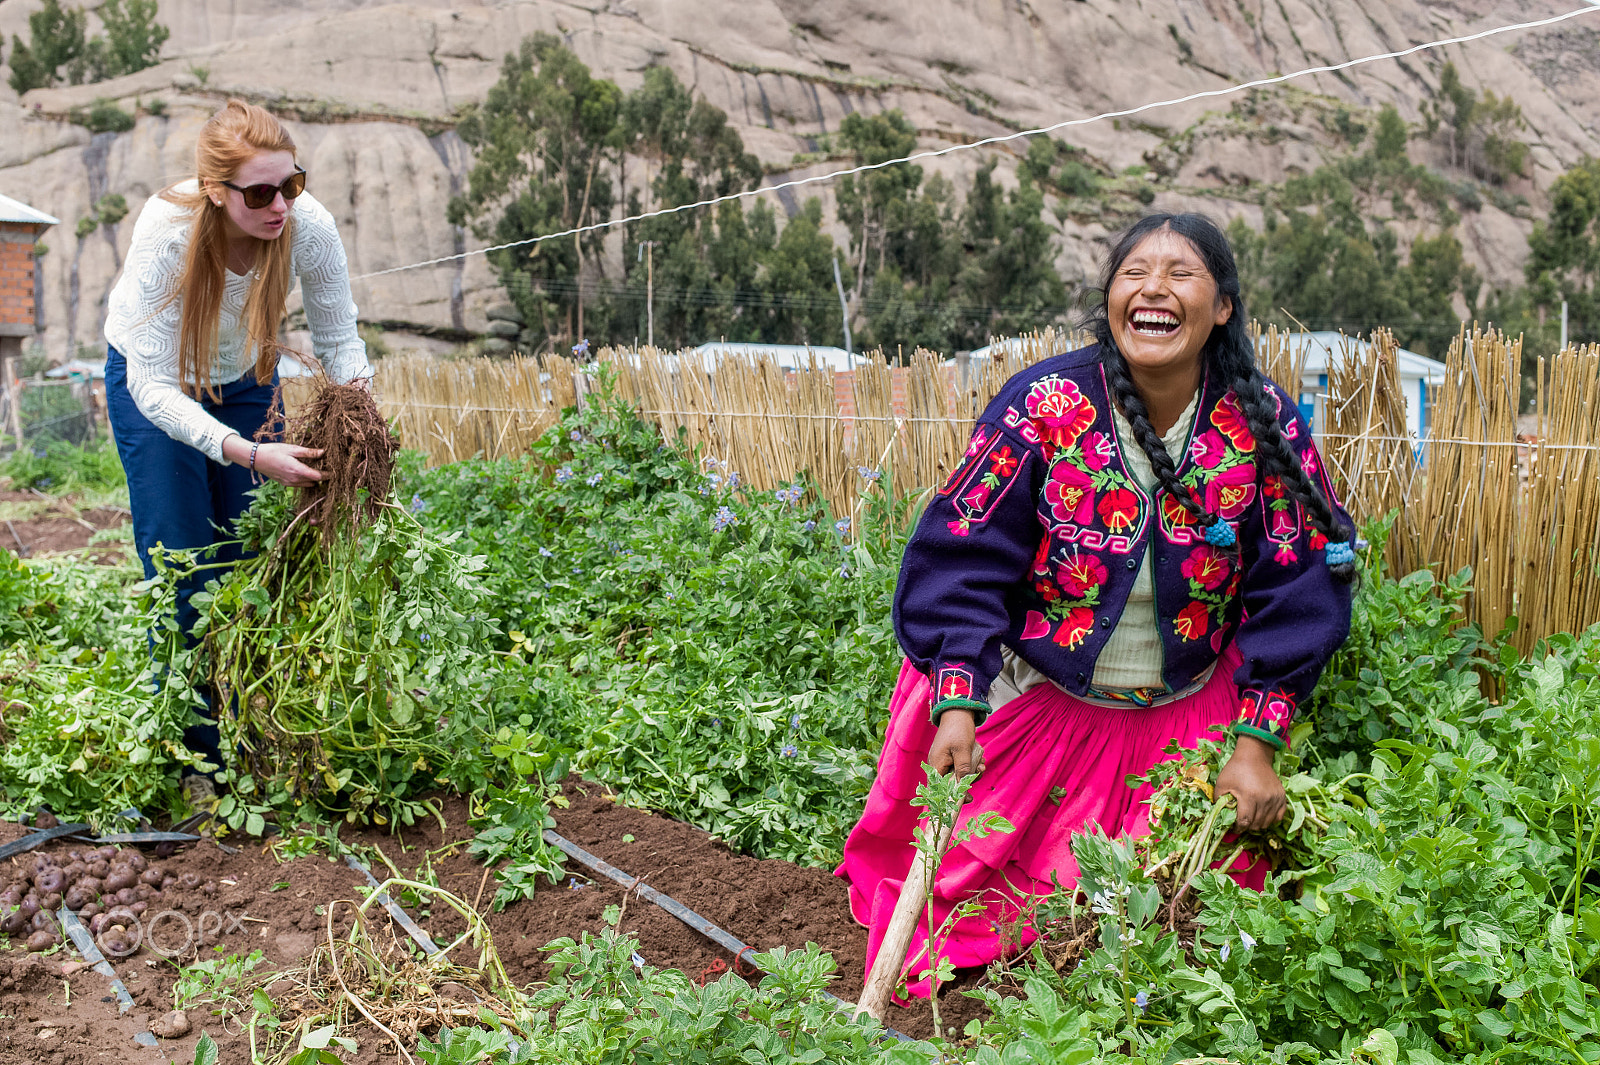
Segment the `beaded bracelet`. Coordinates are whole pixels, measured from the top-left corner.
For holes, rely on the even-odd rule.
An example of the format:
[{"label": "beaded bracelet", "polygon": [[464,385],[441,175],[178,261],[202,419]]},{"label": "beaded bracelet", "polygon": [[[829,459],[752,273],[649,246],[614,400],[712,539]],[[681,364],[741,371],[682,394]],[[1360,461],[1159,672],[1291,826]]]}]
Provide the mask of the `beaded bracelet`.
[{"label": "beaded bracelet", "polygon": [[260,483],[256,473],[256,464],[257,454],[261,443],[258,441],[252,444],[252,448],[249,459],[248,468],[251,473],[253,483]]}]

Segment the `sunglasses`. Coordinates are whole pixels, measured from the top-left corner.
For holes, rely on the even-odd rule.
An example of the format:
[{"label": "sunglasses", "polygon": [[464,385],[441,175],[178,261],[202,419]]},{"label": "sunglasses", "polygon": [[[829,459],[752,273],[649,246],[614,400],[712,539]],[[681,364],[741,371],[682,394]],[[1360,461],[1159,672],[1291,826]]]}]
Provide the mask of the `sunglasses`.
[{"label": "sunglasses", "polygon": [[220,183],[226,187],[241,193],[245,207],[255,210],[266,208],[271,205],[280,192],[286,202],[291,202],[304,191],[306,180],[306,170],[297,166],[295,172],[280,184],[256,184],[244,187],[225,180]]}]

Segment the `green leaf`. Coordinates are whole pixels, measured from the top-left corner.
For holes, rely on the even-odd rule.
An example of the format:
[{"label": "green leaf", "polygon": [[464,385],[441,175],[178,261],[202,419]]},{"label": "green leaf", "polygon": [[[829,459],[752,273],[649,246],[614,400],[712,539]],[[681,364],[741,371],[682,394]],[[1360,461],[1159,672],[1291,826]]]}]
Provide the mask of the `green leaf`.
[{"label": "green leaf", "polygon": [[208,1033],[203,1032],[195,1047],[193,1065],[215,1065],[218,1058],[218,1046]]},{"label": "green leaf", "polygon": [[337,1026],[331,1024],[308,1032],[301,1038],[300,1045],[302,1049],[322,1050],[326,1048],[332,1039]]}]

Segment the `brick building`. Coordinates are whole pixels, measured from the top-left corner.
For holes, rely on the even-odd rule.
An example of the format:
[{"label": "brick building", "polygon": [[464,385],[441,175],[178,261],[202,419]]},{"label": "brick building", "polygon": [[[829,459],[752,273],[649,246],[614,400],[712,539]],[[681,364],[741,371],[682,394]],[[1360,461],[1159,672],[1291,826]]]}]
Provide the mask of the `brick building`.
[{"label": "brick building", "polygon": [[22,353],[24,341],[38,332],[39,295],[34,246],[46,228],[58,224],[58,220],[0,193],[0,412],[6,416],[0,430],[20,437],[16,361]]}]

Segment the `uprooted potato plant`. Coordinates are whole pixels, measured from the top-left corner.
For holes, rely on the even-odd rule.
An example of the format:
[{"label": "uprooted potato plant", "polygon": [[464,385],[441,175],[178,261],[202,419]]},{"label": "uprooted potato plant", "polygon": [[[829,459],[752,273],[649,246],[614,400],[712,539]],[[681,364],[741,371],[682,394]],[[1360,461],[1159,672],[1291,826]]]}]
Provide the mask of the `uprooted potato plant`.
[{"label": "uprooted potato plant", "polygon": [[218,708],[225,749],[236,751],[232,792],[218,810],[233,826],[257,829],[268,807],[315,808],[354,820],[407,823],[431,808],[423,794],[446,780],[459,752],[476,748],[482,725],[473,714],[458,722],[454,710],[469,706],[487,665],[485,647],[496,626],[483,612],[477,575],[485,560],[461,555],[451,547],[456,536],[431,534],[390,497],[397,443],[369,394],[359,386],[323,383],[288,428],[288,442],[324,449],[322,482],[296,491],[266,483],[235,528],[250,556],[194,599],[201,612],[202,652],[193,658],[190,677]]}]

